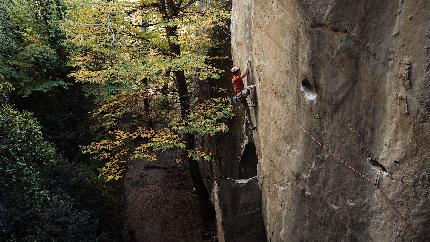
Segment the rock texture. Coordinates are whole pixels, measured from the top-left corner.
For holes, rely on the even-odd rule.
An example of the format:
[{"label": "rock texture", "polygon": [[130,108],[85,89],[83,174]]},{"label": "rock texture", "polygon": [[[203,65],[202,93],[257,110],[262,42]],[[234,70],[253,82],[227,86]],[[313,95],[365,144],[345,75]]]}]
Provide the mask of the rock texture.
[{"label": "rock texture", "polygon": [[[430,241],[430,235],[430,67],[430,1],[424,0],[327,0],[234,0],[232,14],[232,47],[234,62],[243,67],[247,58],[252,60],[253,68],[249,82],[257,84],[259,106],[255,116],[259,131],[254,135],[259,161],[258,179],[262,189],[263,211],[268,239],[272,241]],[[389,172],[379,180],[379,190],[372,184],[378,180],[378,172],[367,162],[367,158],[375,159]],[[300,126],[333,153],[365,177],[361,177],[319,145],[302,130]]]},{"label": "rock texture", "polygon": [[251,241],[256,242],[262,242],[266,241],[266,234],[262,214],[261,191],[256,177],[257,171],[257,159],[256,148],[250,136],[246,134],[243,124],[243,117],[238,109],[237,117],[233,122],[232,127],[229,133],[220,137],[214,142],[203,144],[207,147],[212,148],[215,155],[214,161],[209,162],[201,161],[200,165],[202,173],[205,177],[206,184],[211,192],[211,199],[215,207],[217,231],[217,239],[221,242],[247,242]]},{"label": "rock texture", "polygon": [[248,179],[242,179],[238,180],[228,179],[221,180],[216,183],[214,190],[214,202],[217,213],[217,220],[218,242],[235,242],[266,241],[265,229],[262,217],[261,202],[261,192],[258,186],[257,179],[256,177]]}]

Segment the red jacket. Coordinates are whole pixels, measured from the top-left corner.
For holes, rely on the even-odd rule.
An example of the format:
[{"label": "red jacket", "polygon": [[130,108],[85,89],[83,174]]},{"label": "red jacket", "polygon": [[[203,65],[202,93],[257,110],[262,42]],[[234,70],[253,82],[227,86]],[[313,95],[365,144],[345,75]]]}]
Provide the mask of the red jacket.
[{"label": "red jacket", "polygon": [[232,83],[233,87],[235,93],[239,93],[240,92],[244,89],[244,85],[243,80],[240,75],[234,75],[232,79]]}]

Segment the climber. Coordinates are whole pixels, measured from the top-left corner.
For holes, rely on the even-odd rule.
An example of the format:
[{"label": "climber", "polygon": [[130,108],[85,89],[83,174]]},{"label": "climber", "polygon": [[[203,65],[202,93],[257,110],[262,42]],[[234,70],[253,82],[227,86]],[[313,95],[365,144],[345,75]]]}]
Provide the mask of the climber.
[{"label": "climber", "polygon": [[245,72],[246,73],[241,74],[241,72],[240,68],[235,66],[231,70],[233,76],[232,79],[232,83],[234,91],[236,95],[233,98],[233,100],[236,104],[236,100],[237,100],[241,103],[245,110],[245,114],[248,122],[249,123],[252,130],[256,130],[256,128],[253,124],[250,113],[250,110],[246,99],[247,97],[250,93],[253,88],[255,88],[255,85],[252,85],[245,87],[243,80],[243,78],[247,76],[250,72],[250,62],[248,59],[246,66],[247,66]]}]

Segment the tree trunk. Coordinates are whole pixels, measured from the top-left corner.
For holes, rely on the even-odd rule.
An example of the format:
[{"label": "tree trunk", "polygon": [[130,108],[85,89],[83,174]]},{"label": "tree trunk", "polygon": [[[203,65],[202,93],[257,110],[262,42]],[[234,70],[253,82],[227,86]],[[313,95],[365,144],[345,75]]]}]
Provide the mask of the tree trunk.
[{"label": "tree trunk", "polygon": [[[203,181],[202,176],[200,172],[198,161],[186,156],[187,161],[194,186],[197,192],[201,206],[202,212],[206,220],[205,223],[209,223],[214,220],[215,213],[214,208],[210,200],[209,193]],[[181,112],[181,117],[183,120],[187,120],[189,116],[190,112],[190,107],[191,103],[185,76],[184,70],[179,70],[174,72],[177,86],[180,104]],[[172,53],[175,57],[179,57],[181,53],[180,45],[173,41],[170,41],[171,38],[177,39],[178,36],[177,31],[177,26],[171,27],[166,27],[166,33],[169,40],[169,47]],[[193,150],[195,147],[194,136],[190,134],[185,134],[184,138],[186,145],[186,150]]]}]

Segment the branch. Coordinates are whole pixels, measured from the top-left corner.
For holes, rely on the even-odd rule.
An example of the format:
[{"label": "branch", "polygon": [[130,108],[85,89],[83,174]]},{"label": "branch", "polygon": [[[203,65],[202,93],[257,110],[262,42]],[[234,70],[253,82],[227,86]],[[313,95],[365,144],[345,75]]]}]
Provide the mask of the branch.
[{"label": "branch", "polygon": [[148,28],[149,27],[158,25],[167,23],[165,22],[159,22],[155,23],[151,23],[137,24],[132,24],[132,26],[144,28]]},{"label": "branch", "polygon": [[179,7],[182,5],[183,1],[184,0],[179,0],[178,4],[176,5]]},{"label": "branch", "polygon": [[115,33],[113,29],[112,30],[111,16],[112,12],[110,12],[107,18],[106,26],[107,28],[107,33],[111,35],[112,36],[111,43],[111,44],[114,49],[115,45],[115,40],[116,42]]},{"label": "branch", "polygon": [[181,7],[179,7],[179,11],[182,11],[189,7],[198,1],[199,0],[190,0],[188,3]]},{"label": "branch", "polygon": [[79,25],[84,26],[103,26],[106,24],[102,23],[98,24],[94,23],[79,23]]},{"label": "branch", "polygon": [[139,10],[142,10],[150,8],[157,8],[159,7],[159,3],[155,2],[151,3],[142,3],[136,8],[131,9],[127,10],[126,11],[127,14],[132,14]]},{"label": "branch", "polygon": [[166,0],[166,2],[168,6],[171,13],[171,15],[172,17],[177,16],[179,8],[174,2],[173,0]]},{"label": "branch", "polygon": [[146,3],[146,4],[144,3],[140,4],[140,8],[142,9],[147,8],[158,8],[159,4],[160,3],[154,2],[152,3]]},{"label": "branch", "polygon": [[122,33],[133,38],[144,41],[149,47],[154,49],[158,51],[162,54],[166,56],[172,56],[172,53],[169,52],[159,47],[153,45],[153,43],[149,40],[145,38],[132,33],[126,32],[124,32]]},{"label": "branch", "polygon": [[170,17],[166,9],[166,5],[165,0],[159,0],[159,4],[158,7],[160,11],[163,15],[165,19],[170,19],[171,17],[171,15]]}]

